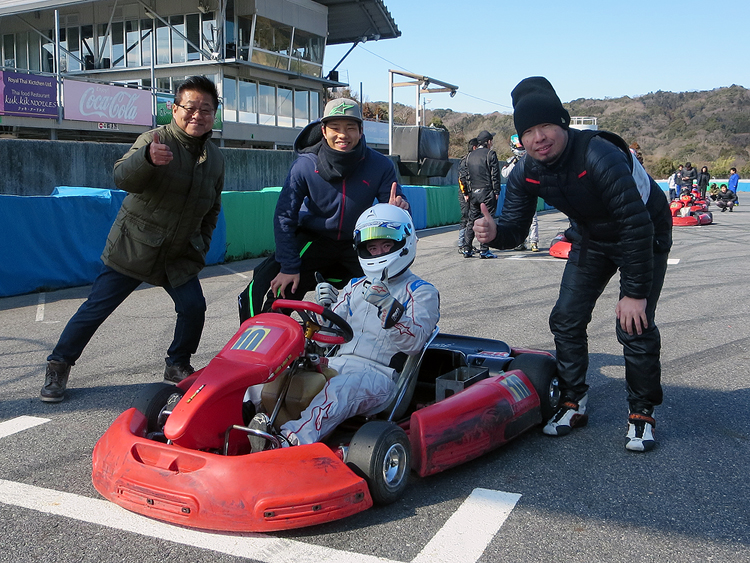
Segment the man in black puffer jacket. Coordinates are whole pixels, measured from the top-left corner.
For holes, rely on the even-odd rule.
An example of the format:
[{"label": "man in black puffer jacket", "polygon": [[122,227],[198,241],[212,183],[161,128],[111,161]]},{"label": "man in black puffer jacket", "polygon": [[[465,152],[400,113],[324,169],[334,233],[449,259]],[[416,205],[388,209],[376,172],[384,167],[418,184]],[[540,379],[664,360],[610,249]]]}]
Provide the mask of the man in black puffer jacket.
[{"label": "man in black puffer jacket", "polygon": [[474,224],[478,240],[498,248],[513,248],[525,239],[539,197],[567,215],[572,225],[565,234],[572,242],[571,253],[563,275],[559,297],[549,321],[555,340],[561,395],[560,408],[542,430],[548,435],[561,436],[586,423],[588,351],[586,331],[595,303],[614,274],[620,270],[620,299],[615,309],[617,340],[623,345],[630,412],[626,448],[632,451],[648,451],[655,446],[653,408],[662,402],[660,355],[660,336],[654,320],[656,307],[664,279],[671,242],[671,219],[667,201],[660,189],[632,156],[622,138],[603,131],[578,131],[569,129],[570,118],[549,82],[540,76],[522,80],[512,92],[515,127],[527,152],[522,166],[516,166],[509,177],[503,213],[496,224],[488,212]]}]

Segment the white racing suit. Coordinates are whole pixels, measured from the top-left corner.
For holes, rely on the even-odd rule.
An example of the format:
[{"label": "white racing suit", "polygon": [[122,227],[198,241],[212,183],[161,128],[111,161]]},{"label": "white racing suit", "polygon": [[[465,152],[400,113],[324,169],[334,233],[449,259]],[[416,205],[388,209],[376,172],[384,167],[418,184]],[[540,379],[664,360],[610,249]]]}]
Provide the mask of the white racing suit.
[{"label": "white racing suit", "polygon": [[439,317],[439,294],[436,288],[407,269],[404,273],[387,281],[391,295],[404,305],[405,311],[398,323],[391,329],[383,329],[377,307],[364,300],[363,294],[365,278],[351,280],[340,293],[337,301],[330,309],[350,324],[355,336],[351,341],[341,346],[337,356],[330,358],[329,366],[338,372],[313,399],[298,419],[282,424],[281,432],[292,445],[312,443],[325,436],[344,420],[356,415],[372,415],[377,413],[393,398],[395,391],[394,380],[404,362],[395,369],[391,367],[403,354],[412,355],[420,352],[437,324]]}]

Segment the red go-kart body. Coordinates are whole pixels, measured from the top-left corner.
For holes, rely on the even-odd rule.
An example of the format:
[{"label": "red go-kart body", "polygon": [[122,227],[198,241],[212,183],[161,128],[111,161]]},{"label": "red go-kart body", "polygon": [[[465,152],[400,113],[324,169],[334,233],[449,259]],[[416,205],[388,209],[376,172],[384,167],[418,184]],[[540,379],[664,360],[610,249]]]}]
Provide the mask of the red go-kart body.
[{"label": "red go-kart body", "polygon": [[686,201],[675,199],[670,204],[670,208],[673,226],[689,226],[706,225],[712,223],[712,214],[708,209],[708,204],[704,200]]},{"label": "red go-kart body", "polygon": [[[324,442],[251,453],[242,412],[242,400],[248,386],[271,381],[304,356],[308,341],[300,323],[281,313],[265,313],[249,319],[206,367],[176,386],[165,386],[166,393],[185,392],[170,411],[156,411],[167,415],[160,441],[151,431],[154,402],[140,403],[121,414],[96,444],[93,454],[92,481],[99,494],[129,510],[170,523],[210,530],[266,532],[310,526],[342,518],[370,508],[376,493],[373,471],[354,454],[355,443],[364,441],[367,428],[386,428],[388,436],[397,433],[409,437],[386,446],[382,461],[374,458],[369,465],[392,472],[400,461],[407,464],[402,482],[405,486],[410,466],[419,476],[426,476],[474,459],[539,424],[557,404],[557,381],[553,358],[546,352],[513,350],[501,341],[438,334],[420,358],[407,396],[408,408],[398,421],[353,419]],[[450,376],[462,370],[481,373],[484,378],[472,384]],[[404,457],[393,456],[400,442],[407,445]],[[442,383],[452,386],[457,392],[444,391]],[[380,451],[380,438],[373,450]]]},{"label": "red go-kart body", "polygon": [[561,232],[553,238],[549,251],[550,255],[557,258],[568,259],[571,248],[571,242],[565,237],[564,233]]}]

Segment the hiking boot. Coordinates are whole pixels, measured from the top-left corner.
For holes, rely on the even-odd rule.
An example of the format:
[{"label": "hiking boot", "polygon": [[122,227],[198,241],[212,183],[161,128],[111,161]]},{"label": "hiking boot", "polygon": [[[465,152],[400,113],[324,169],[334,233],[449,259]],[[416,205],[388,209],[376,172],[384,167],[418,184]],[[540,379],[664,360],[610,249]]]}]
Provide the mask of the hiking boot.
[{"label": "hiking boot", "polygon": [[[267,434],[270,433],[270,418],[264,413],[256,413],[247,426],[248,428],[262,432]],[[263,436],[254,434],[248,434],[248,438],[251,448],[251,452],[254,453],[265,450],[268,444],[268,439]]]},{"label": "hiking boot", "polygon": [[40,399],[44,402],[56,403],[63,401],[71,366],[65,362],[51,360],[48,361],[45,376],[45,381],[40,393]]},{"label": "hiking boot", "polygon": [[164,380],[170,382],[179,383],[191,375],[195,372],[194,368],[189,364],[184,364],[180,365],[175,364],[171,365],[167,365],[164,374]]},{"label": "hiking boot", "polygon": [[654,432],[655,426],[655,421],[653,417],[640,413],[630,413],[628,420],[628,428],[626,445],[625,446],[627,450],[637,452],[646,452],[652,450],[655,446]]},{"label": "hiking boot", "polygon": [[496,257],[492,252],[488,250],[485,250],[480,252],[480,259],[491,259]]},{"label": "hiking boot", "polygon": [[531,251],[534,252],[539,252],[538,242],[532,242],[531,245]]},{"label": "hiking boot", "polygon": [[547,423],[543,429],[543,433],[552,436],[563,436],[569,434],[573,428],[585,426],[588,421],[588,416],[586,413],[588,395],[586,394],[577,402],[570,399],[566,399],[561,403],[557,412]]}]

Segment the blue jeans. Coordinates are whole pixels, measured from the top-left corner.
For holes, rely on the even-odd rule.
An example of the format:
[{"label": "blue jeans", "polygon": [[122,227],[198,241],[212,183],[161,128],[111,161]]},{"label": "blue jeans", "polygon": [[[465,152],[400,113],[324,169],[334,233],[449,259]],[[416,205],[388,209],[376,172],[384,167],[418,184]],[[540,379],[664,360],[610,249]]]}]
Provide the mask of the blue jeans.
[{"label": "blue jeans", "polygon": [[[141,281],[118,272],[105,265],[94,283],[87,299],[69,321],[62,333],[57,344],[47,359],[49,361],[62,361],[74,366],[84,349],[99,327],[118,306],[140,285]],[[199,280],[196,276],[186,283],[175,288],[167,284],[164,288],[175,303],[177,318],[173,340],[167,352],[166,364],[188,365],[191,357],[196,351],[201,337],[205,319],[206,303]]]}]

